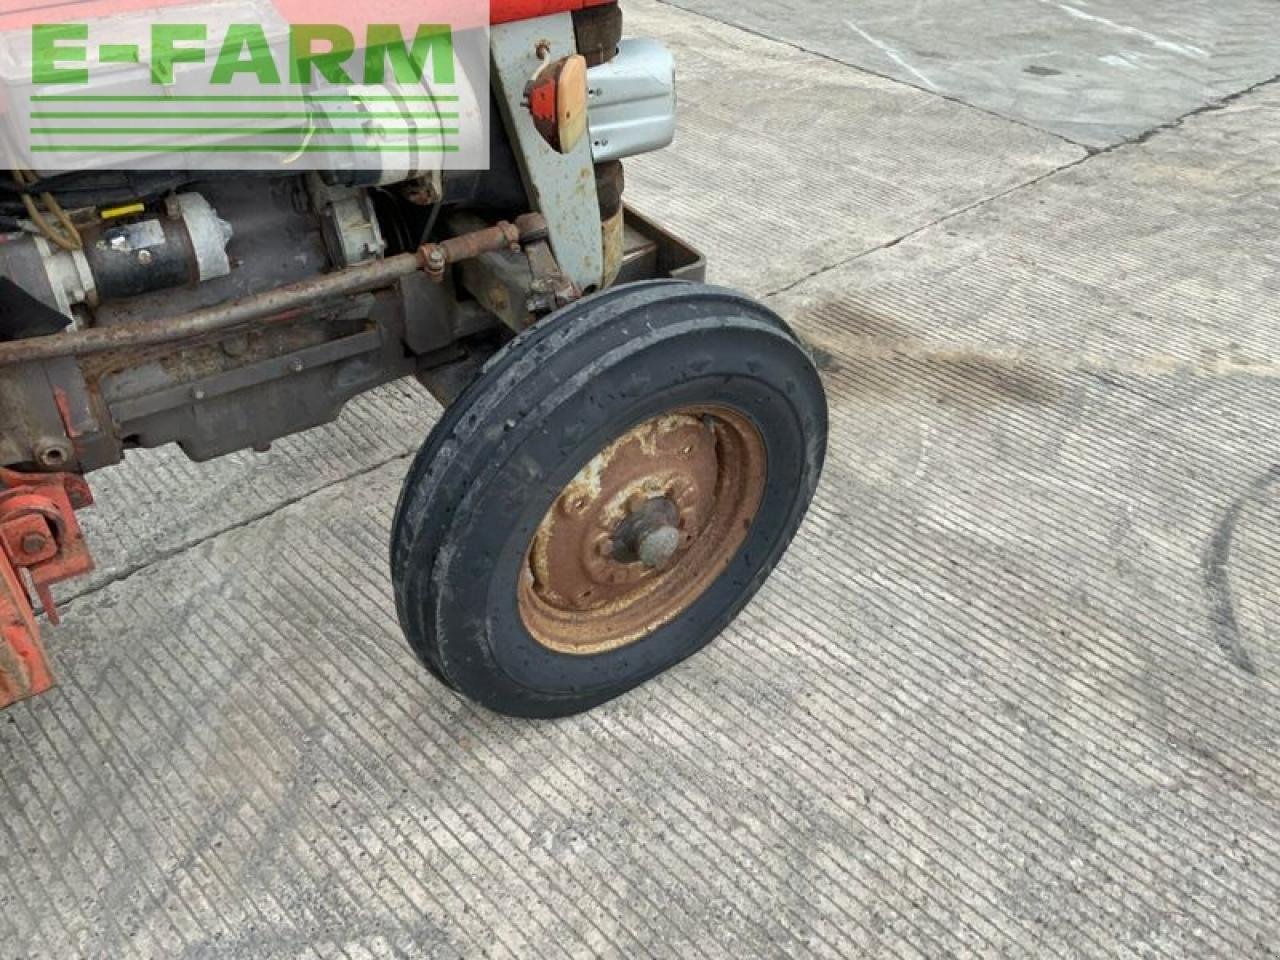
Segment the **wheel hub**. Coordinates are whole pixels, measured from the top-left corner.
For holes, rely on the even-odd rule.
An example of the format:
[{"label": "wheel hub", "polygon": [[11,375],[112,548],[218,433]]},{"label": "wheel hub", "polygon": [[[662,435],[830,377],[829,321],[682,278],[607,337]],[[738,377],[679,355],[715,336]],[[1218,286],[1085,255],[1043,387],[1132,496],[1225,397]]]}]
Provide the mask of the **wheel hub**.
[{"label": "wheel hub", "polygon": [[742,542],[759,505],[765,474],[764,447],[757,429],[741,414],[722,408],[685,408],[643,422],[606,447],[579,472],[551,506],[532,539],[518,597],[521,617],[536,641],[564,653],[594,654],[632,643],[680,615],[728,565]]},{"label": "wheel hub", "polygon": [[611,558],[618,563],[641,563],[650,568],[662,568],[673,558],[680,545],[680,515],[678,506],[665,496],[648,500],[632,511],[619,523],[613,534]]}]

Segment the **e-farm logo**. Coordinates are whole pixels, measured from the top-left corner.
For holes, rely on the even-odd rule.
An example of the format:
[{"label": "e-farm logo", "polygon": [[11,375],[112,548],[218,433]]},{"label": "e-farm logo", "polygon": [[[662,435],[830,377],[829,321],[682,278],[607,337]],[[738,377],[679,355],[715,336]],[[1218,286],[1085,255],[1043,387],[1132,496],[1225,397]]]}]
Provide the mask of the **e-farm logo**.
[{"label": "e-farm logo", "polygon": [[[363,75],[365,84],[382,84],[389,61],[400,83],[417,83],[424,78],[424,69],[431,61],[435,84],[453,85],[455,76],[452,28],[445,24],[420,25],[410,46],[396,24],[370,24],[366,44],[358,49],[351,31],[339,25],[301,24],[290,26],[287,73],[280,69],[262,24],[235,24],[227,27],[208,77],[209,84],[228,86],[241,74],[252,75],[263,87],[280,87],[286,74],[290,83],[310,86],[317,72],[329,84],[352,85],[348,64],[360,50],[363,55]],[[67,65],[88,62],[89,24],[34,24],[32,31],[33,83],[37,85],[88,84],[89,69]],[[176,63],[208,63],[209,26],[202,24],[153,24],[150,33],[150,75],[152,84],[173,85]],[[103,43],[96,50],[101,63],[140,63],[140,44]],[[328,45],[324,52],[316,52],[317,42]]]},{"label": "e-farm logo", "polygon": [[35,23],[29,26],[29,75],[17,91],[9,78],[10,128],[25,166],[40,169],[99,167],[218,169],[380,169],[397,174],[450,167],[487,168],[488,76],[487,5],[456,22],[457,3],[437,4],[432,12],[450,14],[449,18],[403,22],[375,20],[366,10],[358,22],[289,22],[273,6],[252,19],[241,16],[252,3],[209,8],[218,15],[205,20],[169,17],[132,13],[85,22]]}]

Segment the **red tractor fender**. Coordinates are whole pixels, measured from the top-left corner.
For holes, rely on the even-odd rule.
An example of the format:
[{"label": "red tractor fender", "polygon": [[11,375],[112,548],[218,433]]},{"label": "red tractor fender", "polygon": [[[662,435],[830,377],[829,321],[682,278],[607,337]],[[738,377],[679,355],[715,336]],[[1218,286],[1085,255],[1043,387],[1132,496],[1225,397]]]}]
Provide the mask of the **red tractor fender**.
[{"label": "red tractor fender", "polygon": [[573,11],[593,6],[600,6],[615,2],[617,0],[491,0],[490,23],[497,24],[535,18],[552,14]]},{"label": "red tractor fender", "polygon": [[[193,0],[86,0],[37,0],[18,12],[7,14],[0,12],[0,31],[26,28],[37,23],[82,22],[109,15],[192,5]],[[490,24],[498,24],[529,19],[611,3],[617,0],[490,0]],[[293,22],[309,22],[306,10],[315,5],[306,0],[275,0],[275,5],[287,19]]]}]

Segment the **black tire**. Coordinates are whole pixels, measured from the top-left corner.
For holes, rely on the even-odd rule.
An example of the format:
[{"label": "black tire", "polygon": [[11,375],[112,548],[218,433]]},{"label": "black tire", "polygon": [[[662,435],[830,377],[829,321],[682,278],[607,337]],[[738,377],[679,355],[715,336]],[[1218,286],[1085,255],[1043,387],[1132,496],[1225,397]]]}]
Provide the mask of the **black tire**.
[{"label": "black tire", "polygon": [[[551,315],[502,349],[441,419],[408,471],[394,520],[391,563],[397,610],[409,643],[426,666],[453,689],[500,713],[525,717],[555,717],[576,714],[615,697],[685,659],[718,635],[757,591],[783,554],[805,514],[822,470],[827,438],[827,410],[822,385],[814,366],[785,323],[768,309],[733,292],[699,284],[655,280],[611,289]],[[593,457],[636,424],[690,404],[728,408],[750,421],[763,440],[766,469],[758,507],[726,569],[676,618],[633,643],[590,656],[559,652],[533,639],[517,607],[517,588],[533,533],[562,490]]]}]

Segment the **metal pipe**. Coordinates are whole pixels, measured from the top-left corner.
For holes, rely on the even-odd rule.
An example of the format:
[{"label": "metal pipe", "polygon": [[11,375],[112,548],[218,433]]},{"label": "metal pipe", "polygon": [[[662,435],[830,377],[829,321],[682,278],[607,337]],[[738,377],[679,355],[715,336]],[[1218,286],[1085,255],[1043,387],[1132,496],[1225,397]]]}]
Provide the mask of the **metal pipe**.
[{"label": "metal pipe", "polygon": [[353,267],[214,306],[160,319],[135,321],[0,343],[0,367],[9,365],[168,343],[215,334],[256,321],[287,316],[322,300],[380,288],[422,270],[441,280],[445,266],[520,242],[517,229],[504,221],[496,226],[424,246],[420,250]]}]

